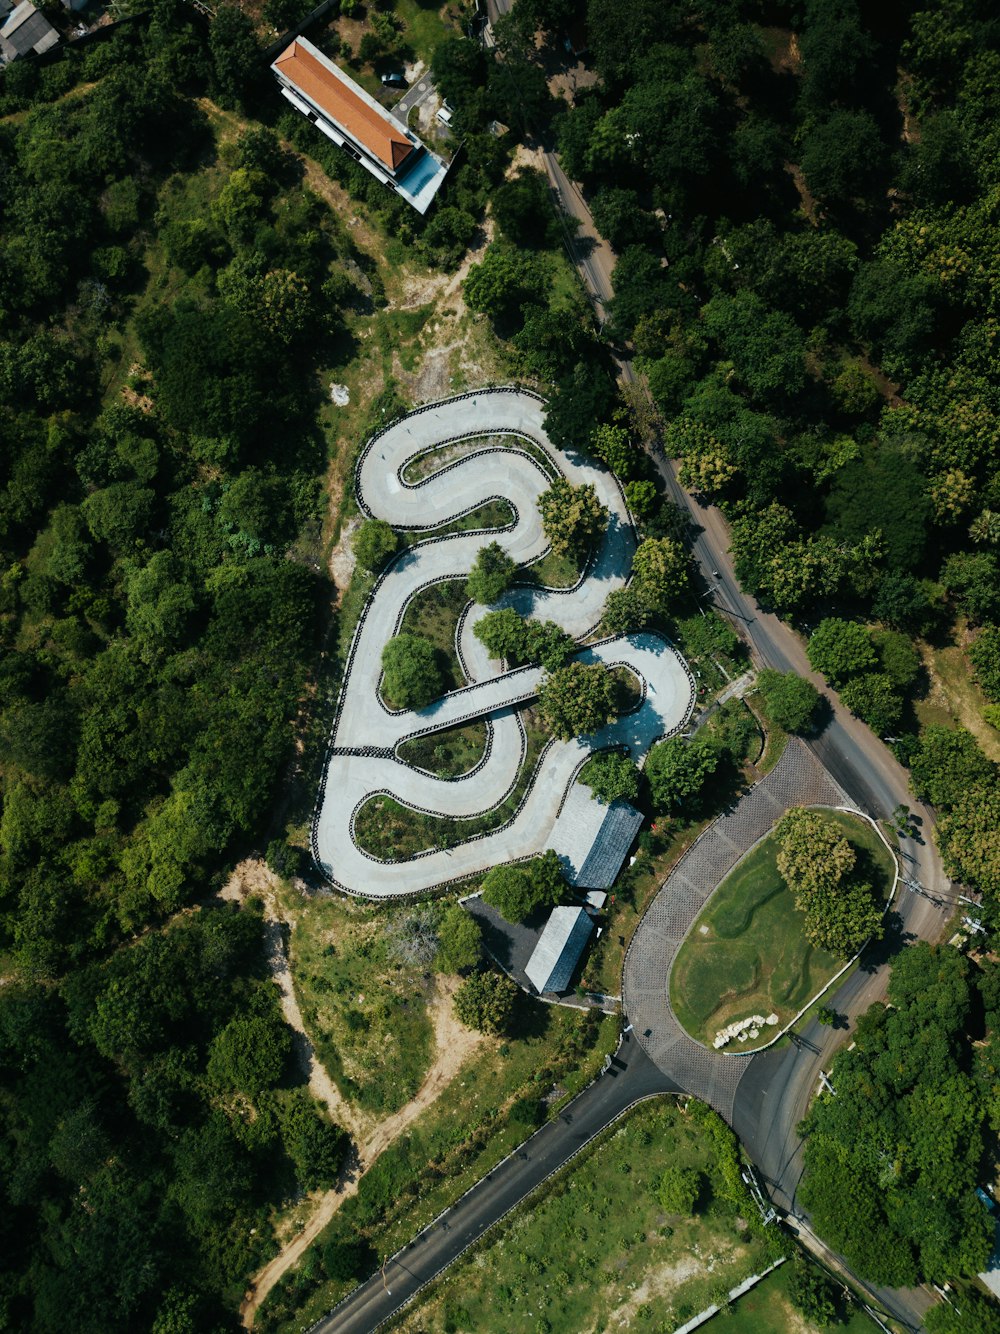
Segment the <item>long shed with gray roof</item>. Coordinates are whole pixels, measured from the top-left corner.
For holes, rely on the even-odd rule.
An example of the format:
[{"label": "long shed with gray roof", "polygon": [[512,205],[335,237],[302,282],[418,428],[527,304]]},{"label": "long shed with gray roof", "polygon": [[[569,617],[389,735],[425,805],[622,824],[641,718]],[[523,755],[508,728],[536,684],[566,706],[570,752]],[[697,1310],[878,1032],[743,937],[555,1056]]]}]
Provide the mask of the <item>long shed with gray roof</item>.
[{"label": "long shed with gray roof", "polygon": [[643,820],[642,814],[622,798],[605,805],[594,798],[589,789],[577,781],[571,788],[548,841],[548,847],[554,849],[560,857],[566,879],[576,888],[606,890],[611,887],[618,873]]},{"label": "long shed with gray roof", "polygon": [[531,956],[525,968],[526,975],[538,992],[561,992],[567,988],[574,971],[593,930],[593,919],[583,907],[561,906],[554,908]]},{"label": "long shed with gray roof", "polygon": [[32,53],[40,55],[49,50],[59,42],[58,33],[41,12],[28,0],[23,0],[10,13],[0,28],[0,63],[8,63]]}]

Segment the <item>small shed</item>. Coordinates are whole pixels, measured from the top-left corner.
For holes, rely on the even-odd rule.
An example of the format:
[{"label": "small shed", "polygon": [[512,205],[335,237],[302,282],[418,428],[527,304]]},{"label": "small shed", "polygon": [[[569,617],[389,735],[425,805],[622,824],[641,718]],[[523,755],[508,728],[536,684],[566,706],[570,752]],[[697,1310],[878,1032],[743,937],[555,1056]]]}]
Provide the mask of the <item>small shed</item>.
[{"label": "small shed", "polygon": [[41,12],[28,0],[23,0],[13,10],[0,28],[0,54],[7,63],[32,53],[41,55],[59,43],[58,33]]},{"label": "small shed", "polygon": [[560,992],[566,990],[578,962],[594,928],[592,918],[583,907],[561,906],[554,908],[531,956],[525,968],[526,975],[538,992]]}]

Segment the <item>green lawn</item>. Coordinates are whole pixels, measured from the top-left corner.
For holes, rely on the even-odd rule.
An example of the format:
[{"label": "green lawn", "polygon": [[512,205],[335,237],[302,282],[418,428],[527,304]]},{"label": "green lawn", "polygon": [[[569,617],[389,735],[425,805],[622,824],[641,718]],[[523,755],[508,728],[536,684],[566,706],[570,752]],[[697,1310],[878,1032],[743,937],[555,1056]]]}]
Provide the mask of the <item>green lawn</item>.
[{"label": "green lawn", "polygon": [[[406,1334],[539,1334],[565,1334],[631,1328],[669,1331],[712,1303],[721,1288],[728,1289],[768,1264],[761,1242],[750,1236],[734,1208],[715,1196],[714,1164],[706,1141],[671,1099],[640,1106],[626,1121],[606,1134],[582,1162],[561,1174],[537,1201],[529,1201],[513,1218],[430,1289],[427,1295],[392,1326]],[[667,1214],[657,1199],[657,1184],[664,1169],[677,1164],[701,1171],[705,1184],[694,1218]]]},{"label": "green lawn", "polygon": [[[820,992],[845,962],[810,945],[805,936],[803,918],[776,867],[777,845],[772,834],[744,857],[720,885],[692,927],[675,960],[670,977],[671,1002],[682,1025],[698,1040],[710,1045],[717,1031],[731,1022],[755,1014],[778,1014],[779,1025],[762,1028],[758,1040],[730,1044],[730,1051],[745,1051],[766,1042]],[[893,860],[873,828],[858,816],[833,810],[824,812],[828,820],[840,828],[861,858],[867,859],[878,886],[887,894],[894,873]]]},{"label": "green lawn", "polygon": [[[724,1324],[725,1334],[788,1334],[793,1330],[798,1334],[820,1334],[819,1327],[812,1323],[793,1307],[788,1294],[793,1272],[792,1265],[787,1262],[726,1310]],[[875,1326],[860,1309],[854,1308],[845,1324],[837,1326],[838,1334],[873,1334]]]}]

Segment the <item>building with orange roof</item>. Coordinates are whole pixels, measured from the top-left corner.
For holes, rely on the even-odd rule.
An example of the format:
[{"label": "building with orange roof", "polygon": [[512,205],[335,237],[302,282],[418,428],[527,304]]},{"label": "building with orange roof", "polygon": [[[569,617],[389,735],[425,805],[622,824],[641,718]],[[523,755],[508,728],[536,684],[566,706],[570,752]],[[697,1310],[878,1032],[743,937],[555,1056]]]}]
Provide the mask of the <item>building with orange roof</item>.
[{"label": "building with orange roof", "polygon": [[444,180],[448,166],[308,40],[299,36],[280,54],[271,66],[282,92],[289,102],[388,188],[399,194],[419,212],[424,214]]}]

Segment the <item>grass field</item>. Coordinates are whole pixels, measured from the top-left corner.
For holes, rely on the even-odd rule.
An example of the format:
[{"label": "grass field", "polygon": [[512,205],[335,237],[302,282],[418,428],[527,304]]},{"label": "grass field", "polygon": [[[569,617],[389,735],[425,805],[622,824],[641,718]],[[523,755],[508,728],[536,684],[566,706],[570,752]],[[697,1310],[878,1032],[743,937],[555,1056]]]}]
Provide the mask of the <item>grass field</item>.
[{"label": "grass field", "polygon": [[[726,1310],[724,1320],[725,1334],[813,1334],[820,1329],[804,1317],[792,1304],[788,1294],[793,1272],[791,1264],[784,1264]],[[859,1309],[853,1308],[846,1323],[836,1326],[840,1334],[874,1334],[875,1326]]]},{"label": "grass field", "polygon": [[922,726],[938,725],[963,727],[971,731],[986,754],[995,761],[1000,761],[1000,733],[984,720],[983,711],[988,701],[973,676],[973,670],[966,651],[967,628],[963,620],[959,620],[950,632],[949,641],[941,645],[919,644],[920,652],[927,675],[927,688],[923,698],[916,702],[914,709]]},{"label": "grass field", "polygon": [[543,749],[549,739],[548,733],[538,724],[531,708],[521,713],[527,736],[527,751],[515,785],[507,799],[493,811],[471,819],[456,819],[427,815],[414,811],[387,797],[372,796],[362,805],[357,814],[354,833],[358,846],[372,855],[390,861],[405,860],[428,848],[453,847],[477,834],[491,831],[506,823],[516,811]]},{"label": "grass field", "polygon": [[348,1200],[298,1268],[287,1275],[268,1297],[254,1326],[262,1334],[299,1334],[343,1296],[350,1283],[322,1279],[313,1259],[329,1236],[363,1238],[380,1257],[395,1252],[528,1135],[531,1126],[509,1113],[514,1102],[543,1100],[553,1115],[597,1073],[605,1054],[615,1048],[620,1021],[614,1016],[538,1004],[523,997],[514,1026],[517,1037],[485,1040],[438,1099],[382,1156],[362,1181],[358,1195]]},{"label": "grass field", "polygon": [[370,905],[338,897],[316,898],[300,909],[290,945],[293,980],[305,1022],[321,1060],[342,1093],[351,1102],[366,1110],[389,1114],[405,1104],[419,1088],[431,1061],[433,1037],[427,1006],[430,982],[427,967],[407,965],[394,954],[388,932],[396,921],[414,910],[411,905],[382,904]]},{"label": "grass field", "polygon": [[440,777],[456,777],[465,774],[479,762],[484,752],[486,740],[485,724],[481,721],[475,721],[460,727],[451,728],[405,742],[398,746],[396,754],[405,763],[423,769]]},{"label": "grass field", "polygon": [[[777,843],[771,834],[739,862],[715,892],[692,927],[675,960],[670,977],[671,1002],[680,1022],[695,1039],[708,1044],[725,1024],[755,1014],[778,1014],[779,1026],[762,1028],[758,1041],[750,1040],[731,1049],[745,1051],[766,1042],[818,993],[843,965],[843,961],[810,945],[805,936],[803,918],[776,867]],[[892,858],[869,823],[845,812],[825,811],[826,818],[841,829],[861,858],[866,859],[883,894],[887,894],[894,872]]]},{"label": "grass field", "polygon": [[[733,1286],[770,1263],[760,1242],[745,1231],[732,1206],[716,1198],[708,1144],[671,1099],[641,1106],[627,1120],[606,1134],[584,1161],[559,1175],[537,1203],[530,1202],[482,1246],[450,1270],[423,1300],[391,1327],[407,1334],[537,1334],[576,1334],[632,1328],[669,1331],[712,1303],[719,1291]],[[657,1199],[657,1183],[665,1168],[677,1164],[703,1172],[705,1182],[695,1218],[667,1214]]]}]

